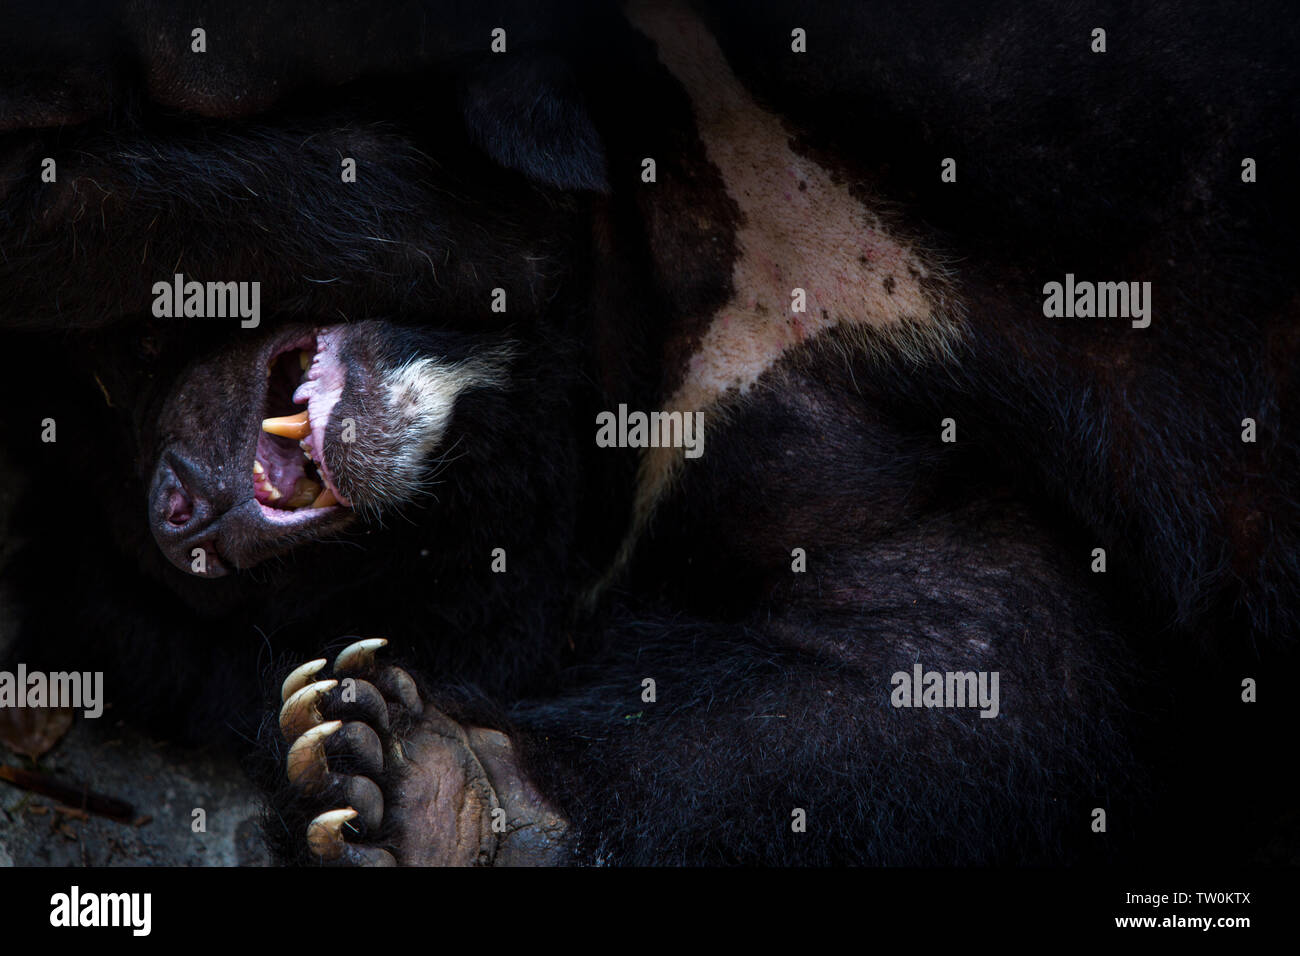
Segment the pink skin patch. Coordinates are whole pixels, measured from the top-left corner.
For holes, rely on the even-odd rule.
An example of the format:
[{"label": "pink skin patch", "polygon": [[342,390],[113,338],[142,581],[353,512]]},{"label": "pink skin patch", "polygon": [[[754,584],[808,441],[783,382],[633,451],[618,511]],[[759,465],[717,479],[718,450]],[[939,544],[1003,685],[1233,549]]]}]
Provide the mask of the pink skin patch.
[{"label": "pink skin patch", "polygon": [[325,431],[334,408],[341,396],[346,380],[346,370],[339,356],[340,331],[337,326],[318,330],[316,337],[316,352],[303,382],[293,393],[294,404],[307,404],[311,432],[304,441],[316,464],[326,487],[330,489],[341,504],[347,506],[351,504],[339,491],[332,480],[322,456],[317,452],[324,447]]},{"label": "pink skin patch", "polygon": [[[302,525],[351,504],[339,491],[317,451],[323,447],[325,431],[346,379],[346,372],[338,356],[340,327],[330,327],[286,345],[271,360],[267,388],[283,395],[291,388],[293,404],[307,405],[311,432],[300,443],[294,440],[260,431],[254,457],[263,474],[252,473],[254,497],[265,520],[282,527]],[[285,506],[300,478],[313,478],[303,452],[309,453],[322,486],[331,492],[340,504],[316,508],[307,507],[289,508]],[[286,356],[296,357],[302,351],[313,352],[312,360],[299,385],[286,378],[298,369],[296,362]]]},{"label": "pink skin patch", "polygon": [[[884,336],[851,333],[860,330],[896,331],[898,352],[920,361],[943,355],[958,332],[945,313],[943,272],[909,238],[893,232],[880,210],[816,158],[798,151],[782,118],[759,104],[735,75],[707,25],[684,0],[630,0],[623,9],[631,24],[655,44],[659,60],[676,79],[691,102],[699,141],[739,214],[731,279],[732,297],[710,316],[690,316],[691,349],[678,387],[662,402],[665,412],[705,413],[710,429],[725,424],[729,407],[744,399],[763,375],[792,352],[835,330],[868,355]],[[647,448],[642,457],[632,523],[614,567],[626,562],[643,526],[684,462],[680,448]]]},{"label": "pink skin patch", "polygon": [[[829,168],[796,151],[783,120],[760,105],[736,77],[704,22],[682,0],[633,0],[624,9],[632,24],[655,43],[660,60],[681,84],[692,104],[698,135],[727,192],[742,215],[736,233],[737,254],[732,271],[733,298],[714,314],[696,344],[676,393],[667,397],[665,408],[674,411],[704,411],[728,395],[744,396],[762,375],[789,352],[833,329],[928,327],[938,352],[948,333],[923,280],[937,278],[922,252],[905,238],[891,234],[878,211]],[[675,467],[666,460],[651,470],[664,476]],[[648,457],[675,458],[671,451],[654,451]]]}]

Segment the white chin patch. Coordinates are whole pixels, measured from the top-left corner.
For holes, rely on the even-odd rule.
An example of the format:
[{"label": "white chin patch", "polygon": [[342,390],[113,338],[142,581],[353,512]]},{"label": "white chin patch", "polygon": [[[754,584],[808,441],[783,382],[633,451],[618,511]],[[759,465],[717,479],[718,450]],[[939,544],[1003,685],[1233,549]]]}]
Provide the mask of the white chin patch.
[{"label": "white chin patch", "polygon": [[383,387],[389,420],[398,422],[402,433],[409,437],[406,446],[411,457],[421,458],[440,442],[450,421],[457,397],[470,383],[464,368],[443,365],[433,358],[424,358],[391,371],[384,376]]},{"label": "white chin patch", "polygon": [[468,388],[487,385],[498,385],[503,383],[503,367],[480,361],[449,364],[433,358],[422,358],[385,373],[382,390],[387,411],[385,421],[392,422],[403,438],[400,455],[391,467],[399,475],[418,476],[429,454],[441,444],[451,421],[457,399]]}]

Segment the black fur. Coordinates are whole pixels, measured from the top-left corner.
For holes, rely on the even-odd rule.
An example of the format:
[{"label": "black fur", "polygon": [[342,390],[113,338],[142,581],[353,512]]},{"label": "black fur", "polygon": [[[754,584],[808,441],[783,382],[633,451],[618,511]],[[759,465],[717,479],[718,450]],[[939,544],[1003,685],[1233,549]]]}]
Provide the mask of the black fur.
[{"label": "black fur", "polygon": [[[339,71],[290,59],[281,100],[265,75],[251,104],[133,81],[118,57],[91,72],[121,78],[103,97],[73,74],[74,98],[11,82],[14,121],[0,151],[3,445],[28,479],[10,588],[19,597],[23,639],[13,656],[34,668],[106,670],[115,711],[190,742],[227,730],[267,743],[256,763],[274,794],[267,835],[285,860],[300,860],[310,807],[281,788],[283,744],[263,713],[284,670],[353,634],[386,637],[447,713],[510,733],[532,778],[573,823],[575,863],[999,863],[1181,858],[1242,862],[1265,846],[1284,807],[1276,752],[1287,731],[1238,703],[1241,680],[1293,662],[1300,576],[1296,446],[1282,430],[1295,405],[1296,301],[1290,262],[1300,204],[1282,158],[1296,153],[1295,86],[1282,9],[1172,19],[1165,3],[1133,22],[1112,9],[1069,5],[1068,15],[947,5],[902,18],[827,4],[790,18],[776,5],[705,5],[736,71],[801,130],[801,142],[926,220],[957,265],[966,332],[950,361],[928,365],[849,352],[847,338],[777,366],[665,501],[628,567],[593,608],[581,599],[613,561],[631,508],[634,456],[593,447],[594,414],[623,402],[654,408],[677,374],[669,329],[683,312],[726,299],[731,243],[697,244],[693,212],[725,226],[736,218],[702,163],[688,107],[614,11],[595,6],[577,31],[529,18],[527,55],[496,72],[454,33],[397,57],[387,80],[362,53]],[[459,400],[435,494],[377,526],[303,546],[223,580],[199,581],[166,562],[147,529],[145,489],[169,435],[155,425],[168,393],[210,402],[221,435],[242,429],[224,370],[247,343],[289,325],[375,320],[395,355],[465,355],[508,339],[517,351],[508,387],[473,390]],[[1153,281],[1157,311],[1147,332],[1043,319],[1040,286],[1066,273]],[[148,321],[151,284],[177,269],[200,279],[260,279],[269,329],[245,333],[234,323]],[[891,709],[889,675],[919,661],[928,670],[999,670],[1004,714]],[[636,179],[641,156],[687,186],[655,207]],[[1207,757],[1232,751],[1258,776],[1246,792]],[[653,252],[675,241],[692,267],[677,275],[656,271]],[[789,59],[789,26],[806,25],[817,57]],[[1091,25],[1111,28],[1106,62],[1084,53]],[[1194,52],[1221,39],[1230,82]],[[1227,821],[1189,845],[1206,803]],[[1239,183],[1239,154],[1259,157],[1261,183]],[[939,186],[938,161],[957,155],[960,187]],[[358,183],[339,188],[340,157],[358,158]],[[232,57],[220,89],[235,90],[247,65]],[[57,185],[36,178],[44,155],[59,160]],[[936,440],[944,416],[958,420],[958,445]],[[1087,572],[1095,546],[1109,551],[1108,575]],[[1088,830],[1096,806],[1111,812],[1107,835]],[[508,290],[506,318],[487,308],[493,288]],[[1255,417],[1261,441],[1242,444],[1239,421]],[[58,443],[38,441],[43,417],[58,421]],[[489,571],[494,547],[507,549],[509,574]],[[809,573],[790,573],[794,547],[807,549]],[[807,811],[808,832],[791,832],[793,809]],[[657,682],[657,702],[640,699],[645,677]]]}]

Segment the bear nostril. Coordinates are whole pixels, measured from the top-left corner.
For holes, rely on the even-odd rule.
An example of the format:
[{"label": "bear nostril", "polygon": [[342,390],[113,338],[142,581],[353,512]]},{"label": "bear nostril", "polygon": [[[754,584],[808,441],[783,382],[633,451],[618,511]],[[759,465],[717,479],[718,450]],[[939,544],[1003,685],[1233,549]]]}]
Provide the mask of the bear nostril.
[{"label": "bear nostril", "polygon": [[225,576],[228,572],[219,555],[220,525],[223,512],[219,511],[209,492],[213,482],[206,482],[203,472],[185,457],[169,450],[161,456],[150,483],[149,500],[150,527],[164,555],[176,567],[190,574],[211,578]]},{"label": "bear nostril", "polygon": [[169,537],[175,534],[187,534],[200,528],[210,518],[211,510],[208,502],[196,489],[199,485],[194,468],[185,459],[169,453],[159,462],[153,478],[151,495],[153,519],[155,528]]},{"label": "bear nostril", "polygon": [[181,489],[173,489],[170,493],[167,500],[167,520],[171,525],[179,527],[188,523],[193,516],[193,502]]}]

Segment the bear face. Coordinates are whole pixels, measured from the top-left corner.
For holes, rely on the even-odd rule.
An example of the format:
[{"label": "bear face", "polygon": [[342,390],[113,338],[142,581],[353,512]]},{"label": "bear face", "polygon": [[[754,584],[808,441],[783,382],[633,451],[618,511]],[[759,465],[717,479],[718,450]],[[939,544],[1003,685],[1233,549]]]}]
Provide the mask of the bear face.
[{"label": "bear face", "polygon": [[[239,344],[187,369],[165,400],[157,421],[150,425],[157,462],[150,482],[149,505],[153,534],[166,555],[180,569],[215,576],[250,567],[302,544],[335,535],[355,519],[377,524],[428,493],[433,454],[450,452],[449,429],[461,395],[474,389],[507,390],[513,349],[508,339],[478,339],[430,330],[413,330],[373,321],[316,328],[291,325],[257,341]],[[487,430],[470,415],[457,431],[469,440]],[[195,565],[194,548],[204,548],[204,560]]]}]

